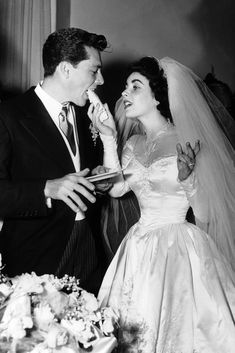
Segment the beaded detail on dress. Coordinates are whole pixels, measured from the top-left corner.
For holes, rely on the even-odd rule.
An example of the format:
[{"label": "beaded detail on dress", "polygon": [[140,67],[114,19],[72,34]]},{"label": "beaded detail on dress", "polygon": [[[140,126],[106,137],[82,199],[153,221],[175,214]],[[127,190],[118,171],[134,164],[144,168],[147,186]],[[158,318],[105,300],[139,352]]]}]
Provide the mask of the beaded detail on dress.
[{"label": "beaded detail on dress", "polygon": [[144,166],[148,168],[152,164],[159,159],[165,157],[171,156],[176,154],[176,150],[175,146],[177,142],[175,131],[173,125],[167,124],[152,138],[149,138],[145,135],[140,135],[134,147],[133,152],[134,157]]}]

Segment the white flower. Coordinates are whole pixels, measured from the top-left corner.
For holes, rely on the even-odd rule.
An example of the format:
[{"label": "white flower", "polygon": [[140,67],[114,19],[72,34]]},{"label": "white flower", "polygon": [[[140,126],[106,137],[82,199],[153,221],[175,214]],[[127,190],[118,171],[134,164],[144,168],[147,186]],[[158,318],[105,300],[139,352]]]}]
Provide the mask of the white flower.
[{"label": "white flower", "polygon": [[118,321],[119,317],[119,316],[115,310],[113,308],[109,307],[105,307],[101,309],[102,315],[104,319],[108,318],[112,318],[114,321]]},{"label": "white flower", "polygon": [[[98,301],[94,295],[78,287],[79,282],[75,278],[65,275],[61,280],[52,275],[37,276],[35,273],[27,274],[27,273],[0,284],[0,296],[4,304],[1,309],[5,309],[0,324],[0,338],[5,337],[12,340],[11,347],[14,351],[17,340],[24,338],[26,333],[32,333],[32,340],[38,335],[44,338],[44,342],[42,342],[35,347],[31,353],[78,353],[84,351],[78,347],[78,342],[82,343],[85,348],[93,346],[99,339],[112,332],[117,319],[115,312],[110,308],[105,308],[99,309]],[[64,288],[73,293],[66,294],[60,290]],[[0,271],[2,265],[0,253]]]},{"label": "white flower", "polygon": [[90,312],[87,316],[86,314],[86,319],[90,321],[91,322],[99,322],[101,318],[101,316],[99,312]]},{"label": "white flower", "polygon": [[102,317],[101,313],[102,312],[98,311],[97,310],[96,315],[97,320],[95,321],[100,321]]},{"label": "white flower", "polygon": [[94,343],[98,338],[97,334],[92,325],[88,322],[86,322],[82,319],[78,320],[72,319],[70,320],[63,320],[61,321],[61,325],[67,329],[76,339],[78,341],[83,344],[85,348],[87,348],[94,344]]},{"label": "white flower", "polygon": [[104,333],[105,334],[109,334],[113,332],[114,331],[113,320],[111,319],[106,319],[102,324],[102,330]]},{"label": "white flower", "polygon": [[51,351],[52,351],[50,347],[49,349],[47,345],[44,341],[43,343],[41,343],[35,346],[33,350],[32,349],[31,353],[51,353]]},{"label": "white flower", "polygon": [[83,319],[76,320],[74,319],[68,320],[62,319],[61,321],[61,325],[67,329],[68,329],[69,332],[76,337],[77,337],[78,334],[84,330],[85,330],[85,323]]},{"label": "white flower", "polygon": [[56,287],[56,283],[54,279],[54,276],[50,275],[43,275],[41,276],[40,277],[41,281],[43,284],[44,290],[48,293],[53,293],[58,291]]},{"label": "white flower", "polygon": [[8,335],[8,337],[12,337],[14,339],[20,339],[24,337],[25,337],[26,333],[25,328],[24,330],[23,324],[21,320],[21,318],[17,317],[19,318],[14,318],[9,322],[7,331]]},{"label": "white flower", "polygon": [[77,300],[77,294],[73,292],[69,294],[68,293],[69,303],[68,301],[68,306],[69,306],[71,307],[76,305],[77,303],[78,298]]},{"label": "white flower", "polygon": [[44,289],[41,282],[42,282],[41,278],[34,273],[30,274],[32,275],[26,273],[20,276],[18,276],[13,279],[12,278],[14,292],[13,294],[14,296],[18,296],[19,294],[34,293],[42,293]]},{"label": "white flower", "polygon": [[33,326],[33,321],[31,317],[27,316],[23,316],[21,319],[22,325],[24,329],[32,328]]},{"label": "white flower", "polygon": [[89,293],[84,290],[81,294],[81,300],[85,301],[84,302],[84,306],[86,310],[90,311],[94,311],[98,310],[99,307],[98,302],[96,298],[93,294]]},{"label": "white flower", "polygon": [[51,323],[54,319],[54,315],[51,311],[51,309],[49,305],[47,304],[40,303],[38,307],[34,308],[34,320],[36,325],[40,330],[47,331]]},{"label": "white flower", "polygon": [[110,307],[105,307],[101,309],[101,314],[102,318],[100,321],[100,326],[104,334],[108,335],[114,331],[115,324],[118,322],[119,317],[117,313]]},{"label": "white flower", "polygon": [[69,335],[67,330],[62,326],[58,324],[54,323],[53,323],[50,328],[46,337],[45,341],[50,348],[55,348],[58,346],[63,346],[67,344]]},{"label": "white flower", "polygon": [[14,317],[9,321],[7,325],[6,324],[4,330],[2,325],[1,329],[3,329],[0,336],[3,337],[11,338],[16,339],[20,339],[26,336],[26,328],[32,328],[33,324],[32,320],[28,317]]},{"label": "white flower", "polygon": [[31,316],[30,297],[24,294],[23,296],[12,298],[8,304],[3,315],[0,326],[1,336],[4,336],[8,338],[13,337],[11,338],[19,339],[23,338],[26,334],[25,329],[33,327],[33,322]]},{"label": "white flower", "polygon": [[33,353],[58,353],[79,353],[80,351],[79,347],[78,349],[77,349],[70,347],[65,346],[57,348],[59,349],[57,350],[56,348],[54,349],[49,348],[45,342],[43,342],[34,347],[34,349],[30,352]]},{"label": "white flower", "polygon": [[92,326],[88,325],[87,325],[84,331],[81,332],[79,336],[78,334],[78,341],[82,343],[84,346],[84,348],[87,348],[93,345],[97,340],[99,338],[96,333]]},{"label": "white flower", "polygon": [[47,302],[55,313],[56,315],[60,315],[67,305],[68,305],[69,301],[69,296],[62,292],[55,291],[54,293],[50,293],[46,295],[46,300]]},{"label": "white flower", "polygon": [[12,289],[10,285],[5,283],[1,283],[0,286],[0,293],[2,293],[6,298],[12,291]]},{"label": "white flower", "polygon": [[1,322],[4,325],[8,325],[14,317],[15,318],[22,318],[29,317],[31,320],[31,304],[30,299],[28,295],[21,295],[23,296],[15,297],[11,298],[6,308],[3,316]]}]

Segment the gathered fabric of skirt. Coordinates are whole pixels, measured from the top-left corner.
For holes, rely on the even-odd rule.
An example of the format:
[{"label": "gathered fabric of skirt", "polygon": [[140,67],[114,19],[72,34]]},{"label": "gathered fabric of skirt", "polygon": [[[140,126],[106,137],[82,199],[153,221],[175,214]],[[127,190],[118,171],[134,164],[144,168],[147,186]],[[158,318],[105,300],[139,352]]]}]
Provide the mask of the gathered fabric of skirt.
[{"label": "gathered fabric of skirt", "polygon": [[103,305],[110,305],[118,310],[121,318],[120,347],[124,352],[163,353],[235,353],[235,328],[234,324],[235,312],[235,296],[233,278],[233,274],[226,262],[221,261],[221,256],[213,243],[206,234],[190,223],[182,224],[170,224],[148,232],[142,236],[139,236],[139,224],[134,225],[122,243],[105,276],[99,295]]},{"label": "gathered fabric of skirt", "polygon": [[185,221],[185,214],[189,205],[184,192],[177,179],[176,157],[170,157],[155,162],[149,167],[142,167],[138,161],[134,160],[130,163],[128,172],[130,176],[129,182],[139,201],[141,212],[140,220],[131,228],[122,242],[105,275],[98,297],[102,306],[108,305],[116,309],[120,316],[119,345],[119,352],[158,353],[235,353],[235,292],[234,273],[224,257],[219,251],[209,235],[196,226]]}]

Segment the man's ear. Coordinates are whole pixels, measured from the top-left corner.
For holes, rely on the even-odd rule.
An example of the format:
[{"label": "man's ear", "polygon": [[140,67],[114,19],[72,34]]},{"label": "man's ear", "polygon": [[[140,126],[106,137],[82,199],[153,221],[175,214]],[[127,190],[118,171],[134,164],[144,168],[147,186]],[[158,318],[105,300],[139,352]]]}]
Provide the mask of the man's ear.
[{"label": "man's ear", "polygon": [[63,78],[68,79],[70,75],[70,71],[71,65],[70,63],[66,61],[63,61],[58,65],[58,69],[60,74]]}]

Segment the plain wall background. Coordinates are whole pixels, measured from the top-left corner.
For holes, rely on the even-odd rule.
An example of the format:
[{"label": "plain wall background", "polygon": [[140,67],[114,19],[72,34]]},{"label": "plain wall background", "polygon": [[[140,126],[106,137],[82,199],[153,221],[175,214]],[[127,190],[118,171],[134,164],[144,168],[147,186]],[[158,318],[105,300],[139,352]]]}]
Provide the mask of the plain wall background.
[{"label": "plain wall background", "polygon": [[203,79],[207,73],[211,71],[211,66],[214,65],[216,77],[229,84],[233,91],[235,90],[235,43],[234,39],[235,29],[235,0],[229,0],[97,0],[71,0],[70,17],[70,26],[80,27],[92,32],[104,34],[107,38],[111,46],[109,52],[102,55],[104,66],[103,70],[105,83],[100,92],[104,99],[112,106],[124,87],[125,77],[124,73],[128,63],[144,55],[152,55],[158,58],[169,56],[192,68]]}]

